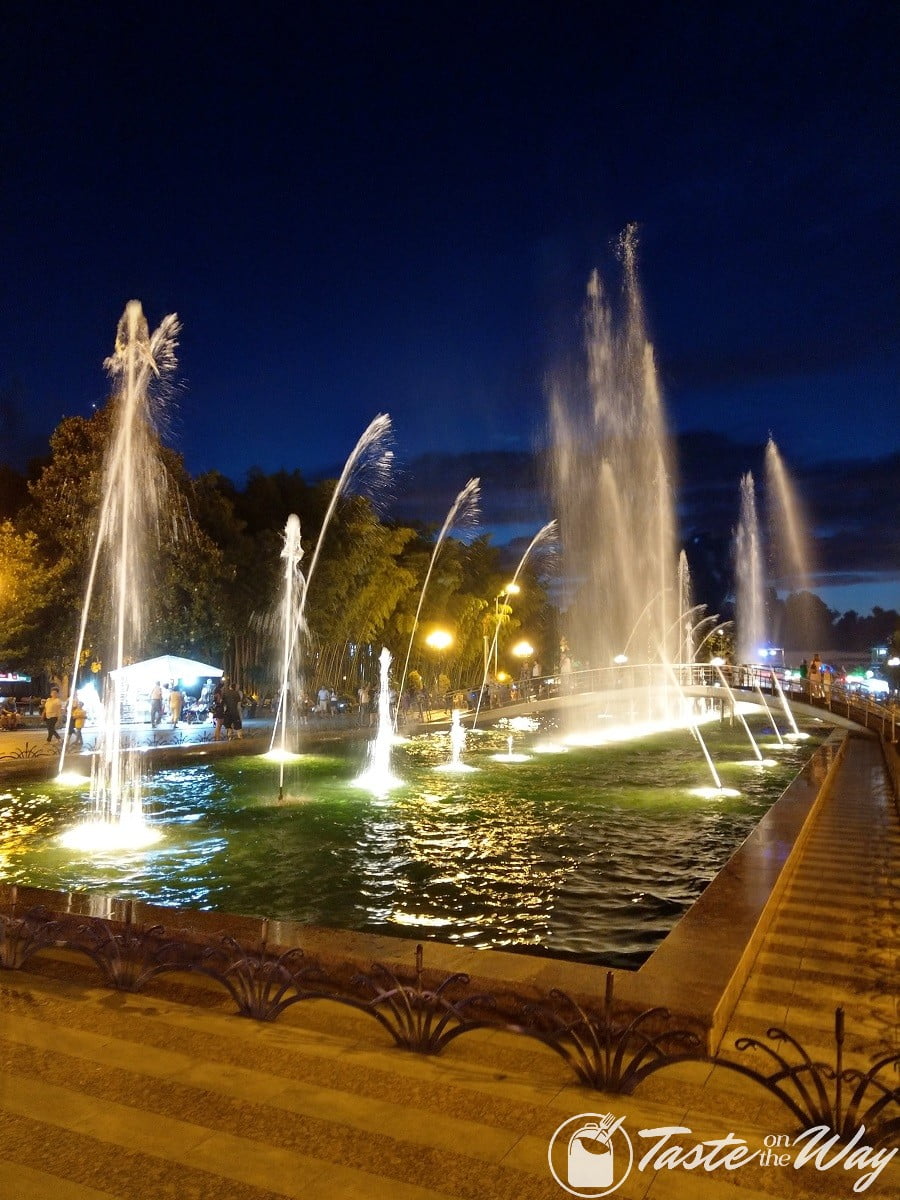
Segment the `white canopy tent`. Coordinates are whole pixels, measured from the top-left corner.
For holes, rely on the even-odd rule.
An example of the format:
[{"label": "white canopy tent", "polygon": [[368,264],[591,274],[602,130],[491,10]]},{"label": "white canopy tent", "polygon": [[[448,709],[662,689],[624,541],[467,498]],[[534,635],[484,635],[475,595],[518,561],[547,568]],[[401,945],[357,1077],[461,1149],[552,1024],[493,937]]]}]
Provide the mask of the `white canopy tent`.
[{"label": "white canopy tent", "polygon": [[[138,688],[148,687],[157,681],[163,684],[173,681],[179,681],[186,687],[195,686],[200,680],[223,677],[223,670],[218,667],[174,655],[164,655],[129,665],[121,669],[126,686],[132,686]],[[111,677],[117,678],[120,671],[111,671]]]}]

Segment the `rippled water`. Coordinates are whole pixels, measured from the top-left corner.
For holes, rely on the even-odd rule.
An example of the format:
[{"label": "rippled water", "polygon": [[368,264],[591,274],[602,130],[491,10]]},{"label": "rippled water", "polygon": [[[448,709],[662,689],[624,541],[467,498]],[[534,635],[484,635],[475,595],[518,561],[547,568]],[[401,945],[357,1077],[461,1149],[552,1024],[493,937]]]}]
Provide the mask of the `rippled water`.
[{"label": "rippled water", "polygon": [[[741,790],[738,798],[702,800],[690,791],[709,782],[697,745],[687,731],[614,747],[530,757],[526,762],[498,763],[490,755],[507,749],[507,730],[479,736],[465,758],[479,770],[459,776],[433,769],[450,756],[447,736],[422,737],[394,751],[394,768],[408,783],[382,802],[352,787],[365,753],[361,745],[306,757],[287,771],[285,801],[277,801],[277,767],[258,758],[234,758],[160,771],[146,789],[150,807],[165,833],[159,845],[137,853],[92,856],[60,847],[54,836],[80,816],[84,800],[54,785],[12,787],[0,796],[0,878],[19,884],[110,893],[166,904],[298,920],[353,929],[428,937],[480,947],[521,948],[634,967],[653,950],[807,760],[824,733],[777,753],[778,765],[763,770],[747,765],[749,746],[740,731],[712,726],[703,731],[725,785]],[[529,754],[538,735],[516,733],[515,751]]]}]

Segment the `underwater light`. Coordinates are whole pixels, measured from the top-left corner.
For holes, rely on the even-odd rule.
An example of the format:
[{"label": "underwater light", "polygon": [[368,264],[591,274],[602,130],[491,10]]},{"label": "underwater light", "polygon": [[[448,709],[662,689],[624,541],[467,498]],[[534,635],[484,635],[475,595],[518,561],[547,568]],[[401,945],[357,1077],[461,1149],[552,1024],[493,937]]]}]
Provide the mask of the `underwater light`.
[{"label": "underwater light", "polygon": [[98,822],[85,822],[70,829],[59,836],[59,843],[69,849],[91,852],[105,852],[119,850],[137,850],[153,845],[162,840],[163,834],[159,829],[141,822],[116,823]]}]

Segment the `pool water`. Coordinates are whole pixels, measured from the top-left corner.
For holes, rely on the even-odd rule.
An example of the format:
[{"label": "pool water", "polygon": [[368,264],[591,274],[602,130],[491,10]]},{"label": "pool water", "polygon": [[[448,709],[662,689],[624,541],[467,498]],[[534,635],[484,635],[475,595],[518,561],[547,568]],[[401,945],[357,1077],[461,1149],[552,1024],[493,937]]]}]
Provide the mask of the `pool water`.
[{"label": "pool water", "polygon": [[[470,738],[464,761],[478,770],[457,775],[434,769],[450,757],[447,735],[420,737],[393,751],[393,768],[405,785],[380,799],[353,786],[363,765],[364,747],[357,743],[306,755],[285,773],[285,799],[278,801],[278,767],[258,757],[229,758],[160,770],[147,784],[147,808],[165,836],[147,851],[93,855],[62,848],[55,837],[82,817],[84,798],[54,784],[12,786],[0,796],[0,878],[8,882],[137,898],[157,904],[209,909],[486,947],[528,950],[635,968],[652,952],[804,764],[828,731],[814,725],[809,739],[774,751],[771,730],[751,719],[751,727],[776,765],[762,769],[747,764],[753,756],[742,730],[713,724],[703,734],[724,784],[741,792],[737,797],[702,799],[691,790],[711,782],[695,738],[686,730],[619,745],[549,754],[532,753],[540,734],[499,729]],[[498,762],[491,756],[506,753],[510,735],[525,762]]]}]

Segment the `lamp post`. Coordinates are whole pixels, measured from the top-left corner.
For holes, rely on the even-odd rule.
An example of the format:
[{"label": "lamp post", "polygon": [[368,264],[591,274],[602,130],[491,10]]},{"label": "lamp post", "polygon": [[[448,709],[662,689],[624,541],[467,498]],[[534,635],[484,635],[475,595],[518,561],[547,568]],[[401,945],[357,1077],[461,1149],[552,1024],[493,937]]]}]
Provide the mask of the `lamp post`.
[{"label": "lamp post", "polygon": [[438,684],[441,676],[443,666],[444,654],[447,649],[453,642],[453,635],[445,630],[439,628],[434,630],[426,636],[425,642],[431,649],[435,650],[438,656]]},{"label": "lamp post", "polygon": [[499,633],[501,621],[500,603],[503,599],[505,608],[509,606],[505,603],[511,595],[516,595],[520,593],[521,589],[520,585],[514,582],[510,582],[505,587],[495,598],[495,622],[494,645],[494,673],[496,678],[498,670],[498,657]]}]

